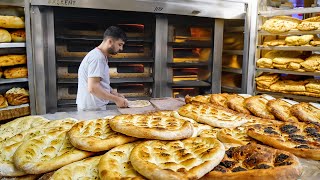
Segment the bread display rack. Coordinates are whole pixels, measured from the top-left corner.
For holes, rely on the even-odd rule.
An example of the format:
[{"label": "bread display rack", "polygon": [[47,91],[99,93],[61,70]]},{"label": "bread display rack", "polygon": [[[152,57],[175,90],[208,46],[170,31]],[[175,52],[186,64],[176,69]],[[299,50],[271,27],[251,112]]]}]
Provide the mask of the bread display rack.
[{"label": "bread display rack", "polygon": [[[4,1],[0,2],[0,15],[3,21],[9,20],[1,26],[2,33],[6,33],[8,36],[0,42],[0,56],[2,64],[0,68],[0,114],[0,124],[1,121],[28,115],[31,113],[31,109],[34,110],[34,102],[29,102],[34,93],[29,94],[29,92],[33,89],[31,84],[32,74],[27,72],[32,72],[32,64],[26,54],[27,52],[27,44],[26,37],[29,30],[27,26],[29,16],[24,11],[25,4],[24,0],[14,0],[12,1]],[[25,93],[24,89],[28,89],[29,97],[26,101],[24,94],[20,94],[22,89]],[[9,89],[15,92],[9,96],[7,92]]]},{"label": "bread display rack", "polygon": [[[304,30],[300,27],[304,27],[300,23],[309,23],[309,20],[305,21],[301,20],[297,26],[292,28],[289,30],[279,30],[281,27],[273,32],[270,30],[268,31],[263,25],[268,19],[275,18],[273,19],[282,18],[291,18],[291,15],[298,14],[303,14],[304,18],[305,19],[313,17],[316,13],[320,12],[320,7],[309,7],[290,9],[277,9],[267,10],[266,5],[267,1],[261,0],[258,2],[257,43],[255,55],[255,65],[254,78],[267,73],[271,73],[278,74],[284,83],[280,87],[286,86],[286,82],[296,84],[298,83],[306,85],[309,81],[315,82],[316,86],[319,86],[320,71],[315,66],[315,72],[307,69],[299,63],[294,64],[300,68],[296,69],[292,69],[289,64],[290,63],[279,65],[278,67],[274,66],[274,60],[272,57],[271,66],[266,66],[256,63],[263,58],[264,58],[267,53],[273,51],[277,51],[283,54],[287,51],[293,59],[300,59],[304,62],[310,57],[315,56],[319,57],[320,50],[320,46],[312,44],[311,42],[318,42],[320,32],[320,28],[314,28],[314,30]],[[309,90],[304,92],[295,92],[294,89],[289,91],[283,90],[278,91],[270,88],[269,90],[265,89],[257,88],[258,85],[256,80],[254,80],[254,94],[269,94],[278,97],[283,97],[300,101],[308,101],[319,102],[320,93],[316,89],[310,96]],[[304,44],[293,45],[288,43],[289,39],[288,37],[292,37],[303,38],[301,37],[313,36],[310,41]],[[298,57],[293,57],[292,53],[297,53],[302,52]],[[265,44],[270,42],[283,43],[275,45]],[[289,78],[293,78],[294,82]],[[292,18],[294,22],[296,19]]]}]

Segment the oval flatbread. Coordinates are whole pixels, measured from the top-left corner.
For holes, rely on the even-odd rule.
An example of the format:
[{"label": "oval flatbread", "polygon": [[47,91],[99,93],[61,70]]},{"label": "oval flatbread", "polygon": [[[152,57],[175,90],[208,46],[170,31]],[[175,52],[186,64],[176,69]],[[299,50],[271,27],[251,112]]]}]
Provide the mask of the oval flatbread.
[{"label": "oval flatbread", "polygon": [[224,150],[224,146],[217,140],[213,138],[203,138],[198,137],[194,138],[190,138],[176,141],[166,141],[152,140],[143,142],[135,147],[131,152],[130,159],[132,165],[136,171],[149,179],[159,180],[162,179],[196,179],[200,178],[213,169],[222,159],[225,153]]},{"label": "oval flatbread", "polygon": [[108,150],[119,145],[120,145],[137,140],[136,138],[127,136],[119,133],[112,130],[109,124],[109,119],[97,119],[95,120],[81,121],[73,126],[68,132],[68,134],[71,144],[77,148],[83,150],[95,152]]},{"label": "oval flatbread", "polygon": [[133,108],[140,108],[150,106],[151,104],[149,101],[145,100],[137,100],[135,101],[128,101],[128,107]]},{"label": "oval flatbread", "polygon": [[110,126],[114,131],[119,132],[126,135],[139,138],[155,139],[166,140],[174,140],[187,138],[192,136],[193,132],[193,127],[191,123],[185,120],[167,116],[138,115],[122,114],[124,115],[119,115],[110,120]]},{"label": "oval flatbread", "polygon": [[109,151],[101,157],[98,167],[99,171],[99,176],[101,180],[116,179],[128,179],[141,180],[146,179],[136,171],[132,166],[129,157],[133,148],[137,145],[141,143],[141,141],[137,141],[139,142],[130,143],[118,146]]}]

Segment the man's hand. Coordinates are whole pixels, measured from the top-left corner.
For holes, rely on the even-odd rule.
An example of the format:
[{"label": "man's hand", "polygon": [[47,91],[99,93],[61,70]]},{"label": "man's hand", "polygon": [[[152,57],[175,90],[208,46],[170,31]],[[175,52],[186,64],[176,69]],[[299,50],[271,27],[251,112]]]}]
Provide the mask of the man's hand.
[{"label": "man's hand", "polygon": [[126,97],[124,96],[113,89],[111,91],[111,95],[112,94],[119,97],[124,98]]},{"label": "man's hand", "polygon": [[118,97],[114,102],[116,103],[117,107],[122,108],[128,107],[128,103],[127,99],[120,97]]}]

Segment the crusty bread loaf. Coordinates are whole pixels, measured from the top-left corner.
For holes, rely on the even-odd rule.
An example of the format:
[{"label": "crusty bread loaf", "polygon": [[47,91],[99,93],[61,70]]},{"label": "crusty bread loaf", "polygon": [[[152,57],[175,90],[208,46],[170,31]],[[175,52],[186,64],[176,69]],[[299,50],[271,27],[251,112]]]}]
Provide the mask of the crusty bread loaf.
[{"label": "crusty bread loaf", "polygon": [[11,42],[11,36],[9,32],[7,30],[3,29],[0,28],[0,43]]},{"label": "crusty bread loaf", "polygon": [[5,28],[24,28],[25,26],[24,19],[19,17],[13,16],[0,16],[0,27]]},{"label": "crusty bread loaf", "polygon": [[0,67],[3,66],[11,66],[15,65],[26,64],[27,62],[27,60],[26,55],[2,55],[4,56],[0,56]]},{"label": "crusty bread loaf", "polygon": [[12,105],[19,105],[24,104],[29,102],[29,92],[23,88],[13,88],[9,90],[8,90],[5,95],[6,99],[7,99],[9,104]]},{"label": "crusty bread loaf", "polygon": [[27,67],[12,67],[14,68],[9,68],[4,71],[4,77],[7,78],[24,78],[28,77],[28,71]]},{"label": "crusty bread loaf", "polygon": [[8,103],[5,97],[1,95],[0,96],[0,108],[4,108],[8,106]]},{"label": "crusty bread loaf", "polygon": [[26,35],[25,30],[21,29],[13,31],[11,33],[11,38],[13,42],[25,42],[26,40]]}]

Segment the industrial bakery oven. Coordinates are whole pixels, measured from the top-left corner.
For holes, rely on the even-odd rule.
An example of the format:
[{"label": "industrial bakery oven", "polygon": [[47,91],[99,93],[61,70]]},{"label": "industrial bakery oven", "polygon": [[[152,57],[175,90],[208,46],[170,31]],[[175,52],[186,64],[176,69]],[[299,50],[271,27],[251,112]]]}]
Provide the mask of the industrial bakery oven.
[{"label": "industrial bakery oven", "polygon": [[77,90],[77,70],[84,56],[101,42],[104,30],[111,25],[117,25],[125,30],[129,38],[122,52],[109,58],[110,74],[112,87],[130,99],[149,99],[153,97],[179,97],[187,94],[194,95],[221,91],[221,68],[224,19],[247,19],[249,15],[247,13],[249,4],[246,0],[214,1],[199,0],[193,1],[175,0],[158,2],[154,1],[127,0],[119,2],[96,0],[88,2],[81,0],[71,0],[66,1],[50,0],[46,1],[32,0],[30,6],[33,34],[33,53],[36,77],[43,76],[43,80],[36,78],[35,82],[37,91],[37,110],[39,114],[50,112],[74,110],[76,106],[75,102]]}]

